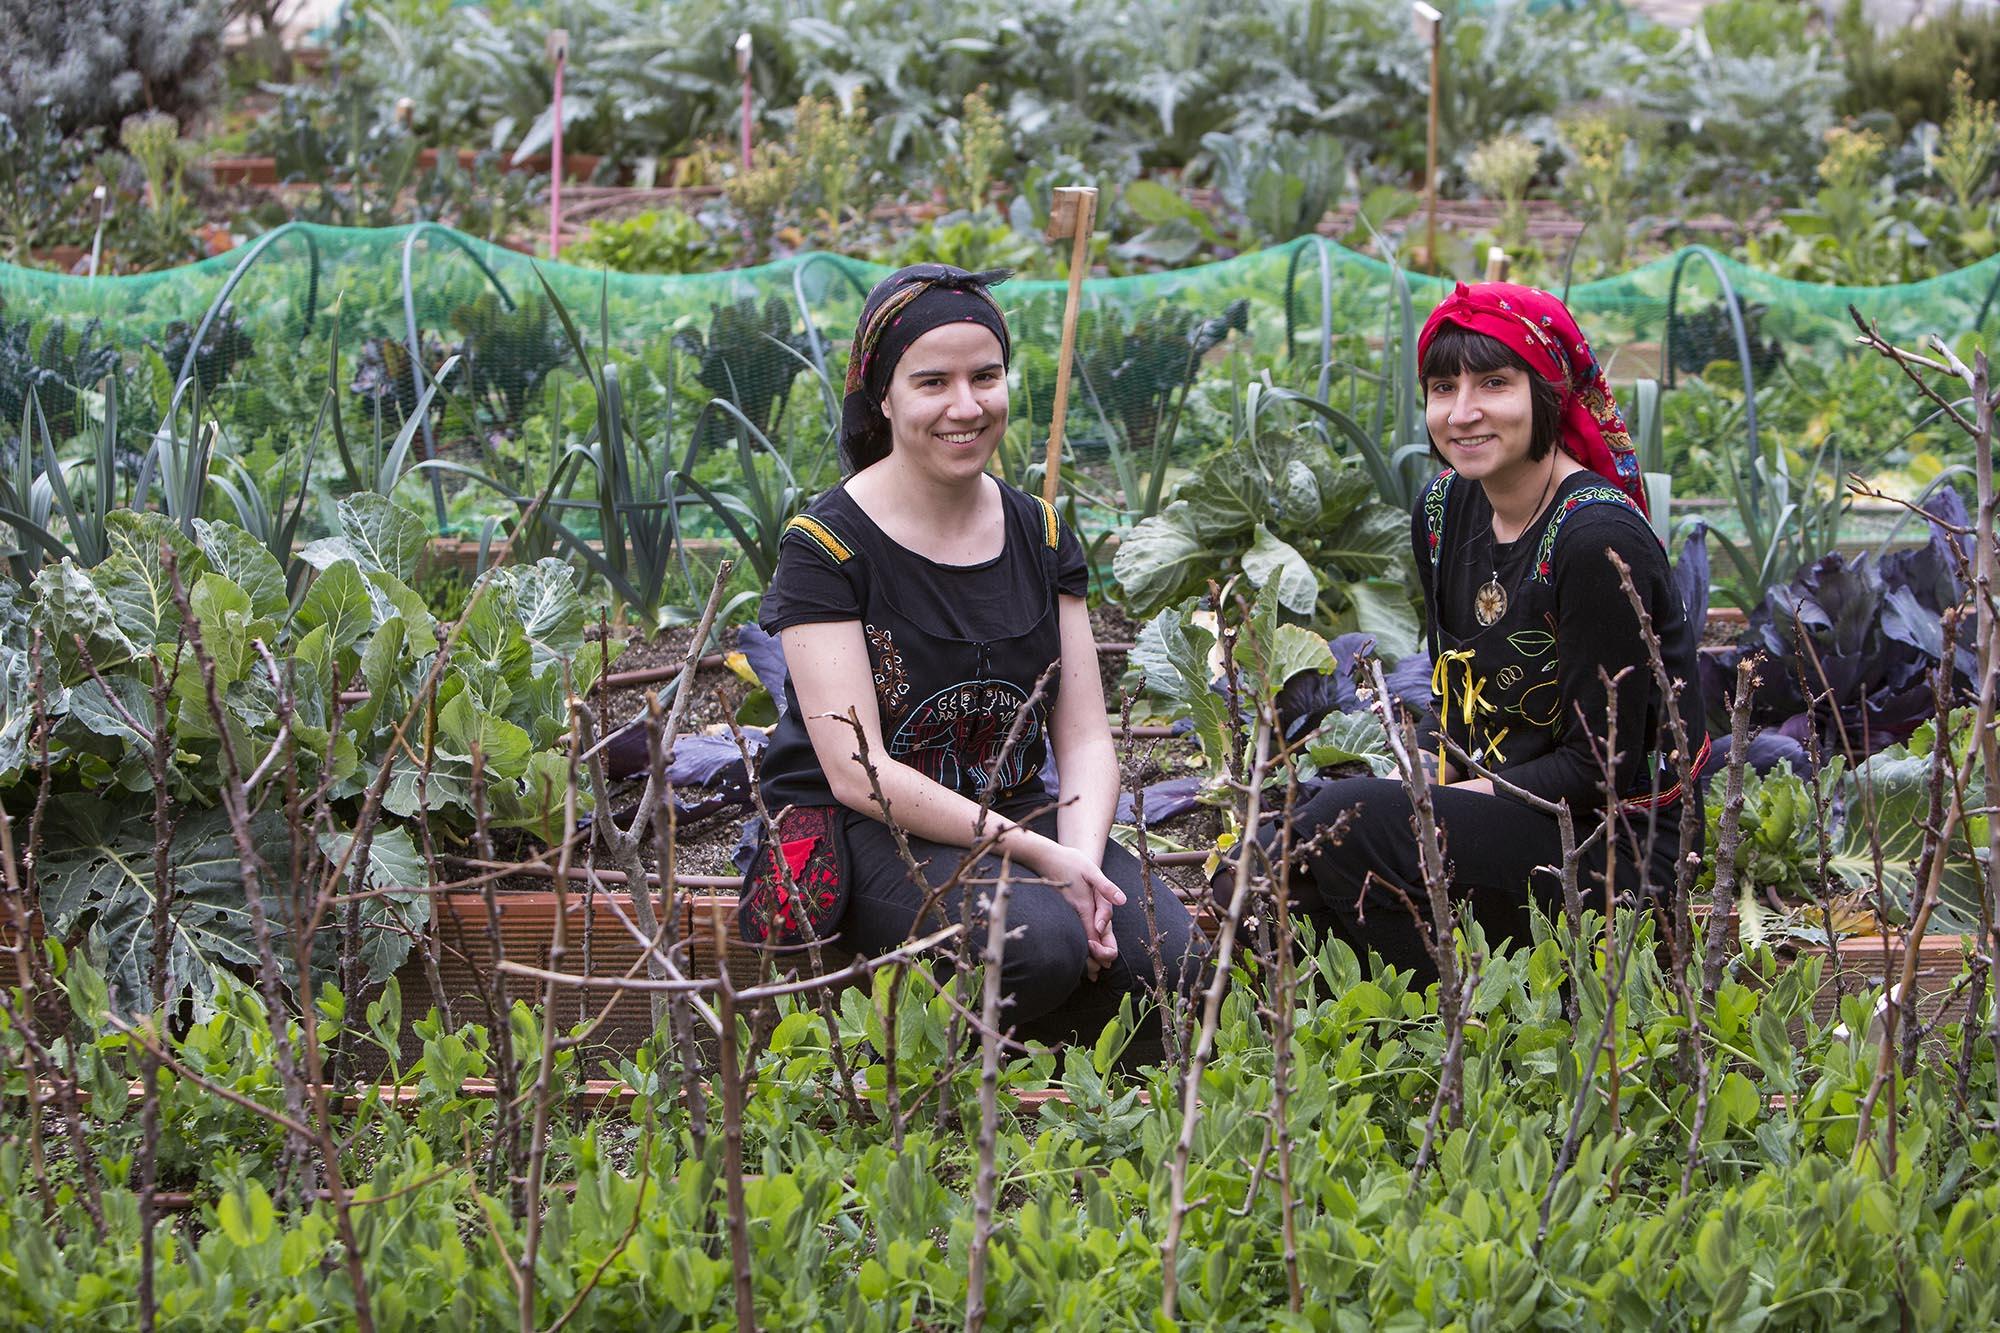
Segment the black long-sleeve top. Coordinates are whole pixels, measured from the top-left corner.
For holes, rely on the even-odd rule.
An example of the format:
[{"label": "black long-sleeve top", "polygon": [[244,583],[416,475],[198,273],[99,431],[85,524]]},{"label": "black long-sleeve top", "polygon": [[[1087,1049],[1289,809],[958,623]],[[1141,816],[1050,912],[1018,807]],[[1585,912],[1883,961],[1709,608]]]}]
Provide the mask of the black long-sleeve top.
[{"label": "black long-sleeve top", "polygon": [[[1688,621],[1661,545],[1645,518],[1597,475],[1581,471],[1558,484],[1543,512],[1510,544],[1493,540],[1491,507],[1481,485],[1443,473],[1426,491],[1413,512],[1412,547],[1425,585],[1434,656],[1460,654],[1441,668],[1440,719],[1448,735],[1518,786],[1550,801],[1566,800],[1577,810],[1602,804],[1603,766],[1593,749],[1607,734],[1607,700],[1600,668],[1616,682],[1617,792],[1628,799],[1647,795],[1672,789],[1677,780],[1665,710],[1638,625],[1606,548],[1624,559],[1661,643],[1690,746],[1699,753],[1705,733],[1696,666],[1698,629]],[[1481,627],[1474,608],[1480,588],[1494,578],[1508,590],[1508,613],[1492,627]],[[1477,693],[1468,722],[1465,702],[1468,692]]]}]

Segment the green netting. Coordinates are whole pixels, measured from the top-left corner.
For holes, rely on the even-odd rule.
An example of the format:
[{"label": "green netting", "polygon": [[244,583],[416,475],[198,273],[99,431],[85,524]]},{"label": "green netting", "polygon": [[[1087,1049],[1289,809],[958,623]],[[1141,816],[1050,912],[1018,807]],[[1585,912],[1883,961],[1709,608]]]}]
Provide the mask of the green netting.
[{"label": "green netting", "polygon": [[[428,449],[473,463],[509,451],[526,466],[560,447],[582,385],[543,287],[555,294],[598,356],[627,363],[638,414],[669,430],[679,407],[718,393],[739,404],[812,483],[826,480],[828,413],[843,371],[844,345],[864,292],[885,270],[837,255],[809,254],[760,267],[684,277],[605,274],[537,260],[434,225],[355,231],[291,224],[232,254],[166,273],[89,280],[0,266],[0,409],[17,421],[25,383],[82,376],[79,343],[115,346],[142,441],[184,371],[194,375],[232,450],[246,457],[279,454],[319,413],[337,340],[342,407],[350,432],[394,431],[418,394],[408,349],[432,372],[452,350],[467,354],[455,406],[430,423]],[[1318,237],[1170,273],[1086,281],[1068,439],[1079,478],[1103,472],[1093,495],[1113,495],[1119,459],[1186,458],[1214,444],[1227,425],[1227,399],[1254,373],[1321,393],[1366,421],[1385,361],[1443,289]],[[1693,372],[1747,350],[1753,365],[1775,355],[1824,359],[1851,343],[1850,302],[1897,340],[1985,329],[1994,318],[2000,257],[1926,282],[1879,288],[1830,288],[1783,281],[1695,248],[1570,292],[1570,302],[1615,381]],[[1014,332],[1020,374],[1009,458],[1025,467],[1048,422],[1065,284],[1022,281],[1000,288]],[[477,501],[435,496],[446,529],[475,527]],[[1223,339],[1193,364],[1189,341],[1204,320]],[[1720,294],[1724,277],[1741,304],[1743,337]],[[1177,386],[1190,379],[1198,388],[1183,402]]]}]

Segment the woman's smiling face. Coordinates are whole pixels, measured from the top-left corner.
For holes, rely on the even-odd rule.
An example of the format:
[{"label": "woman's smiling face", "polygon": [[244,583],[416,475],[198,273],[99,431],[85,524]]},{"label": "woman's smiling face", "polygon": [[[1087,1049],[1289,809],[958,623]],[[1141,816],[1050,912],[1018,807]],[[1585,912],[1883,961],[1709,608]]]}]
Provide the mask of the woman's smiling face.
[{"label": "woman's smiling face", "polygon": [[891,427],[892,454],[942,480],[962,480],[982,472],[1001,441],[1008,421],[1008,388],[999,340],[987,327],[969,321],[940,325],[911,342],[894,371],[881,408]]},{"label": "woman's smiling face", "polygon": [[1426,422],[1433,442],[1450,466],[1463,476],[1479,480],[1503,479],[1512,470],[1530,465],[1534,415],[1530,372],[1518,368],[1506,367],[1482,371],[1463,369],[1455,376],[1434,376],[1425,382]]}]

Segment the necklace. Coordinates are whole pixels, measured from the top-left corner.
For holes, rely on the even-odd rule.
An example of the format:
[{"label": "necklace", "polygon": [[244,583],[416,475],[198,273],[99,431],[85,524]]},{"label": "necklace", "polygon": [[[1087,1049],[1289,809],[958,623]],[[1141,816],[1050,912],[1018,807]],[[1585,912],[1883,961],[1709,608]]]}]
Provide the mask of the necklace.
[{"label": "necklace", "polygon": [[[1476,591],[1474,603],[1475,618],[1482,627],[1490,627],[1498,623],[1506,614],[1509,603],[1508,591],[1498,578],[1496,553],[1488,581]],[[1552,489],[1556,469],[1552,461],[1545,488],[1531,514],[1539,515]],[[1514,540],[1519,540],[1533,521],[1533,516]]]}]

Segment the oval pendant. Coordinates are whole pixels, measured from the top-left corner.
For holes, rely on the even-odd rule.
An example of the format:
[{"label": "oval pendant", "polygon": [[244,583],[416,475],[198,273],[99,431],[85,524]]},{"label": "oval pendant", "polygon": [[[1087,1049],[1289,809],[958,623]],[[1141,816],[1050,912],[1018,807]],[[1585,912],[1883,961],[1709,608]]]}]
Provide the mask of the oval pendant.
[{"label": "oval pendant", "polygon": [[1475,616],[1482,626],[1491,627],[1500,621],[1506,613],[1508,602],[1506,591],[1494,578],[1478,589],[1475,595]]}]

